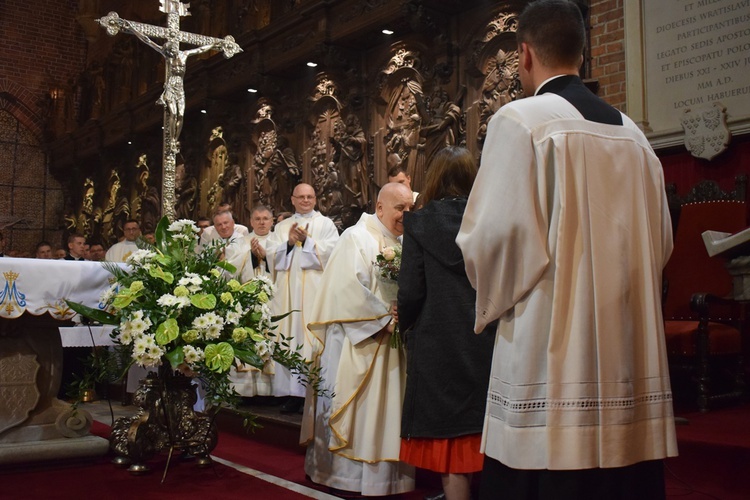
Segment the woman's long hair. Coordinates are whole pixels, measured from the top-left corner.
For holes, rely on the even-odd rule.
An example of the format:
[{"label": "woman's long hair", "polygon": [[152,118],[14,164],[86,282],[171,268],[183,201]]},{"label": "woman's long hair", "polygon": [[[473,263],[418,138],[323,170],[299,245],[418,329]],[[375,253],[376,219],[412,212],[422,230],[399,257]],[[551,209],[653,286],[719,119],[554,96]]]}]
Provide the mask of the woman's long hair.
[{"label": "woman's long hair", "polygon": [[430,201],[450,197],[465,197],[469,195],[477,173],[477,166],[472,154],[468,149],[456,146],[447,146],[439,151],[434,155],[427,172],[424,188],[420,194],[421,206],[425,205]]}]

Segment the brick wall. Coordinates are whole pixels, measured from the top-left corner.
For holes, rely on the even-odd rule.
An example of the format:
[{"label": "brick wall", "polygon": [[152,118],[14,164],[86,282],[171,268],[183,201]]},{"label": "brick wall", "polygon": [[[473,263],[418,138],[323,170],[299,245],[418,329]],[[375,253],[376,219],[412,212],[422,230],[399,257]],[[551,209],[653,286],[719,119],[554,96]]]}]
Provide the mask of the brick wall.
[{"label": "brick wall", "polygon": [[624,36],[623,0],[591,0],[591,62],[592,72],[591,77],[599,80],[600,88],[599,95],[609,103],[626,113],[626,94]]},{"label": "brick wall", "polygon": [[[78,76],[83,70],[86,58],[86,44],[82,31],[75,19],[78,7],[77,0],[1,0],[0,5],[0,32],[2,39],[0,54],[0,214],[4,221],[23,221],[4,230],[6,253],[24,256],[32,254],[37,242],[47,240],[54,246],[62,246],[64,199],[63,186],[49,173],[44,146],[49,123],[48,119],[53,103],[50,99],[50,89],[73,89]],[[72,99],[68,108],[74,111],[76,105],[75,92],[71,92]]]},{"label": "brick wall", "polygon": [[7,92],[20,101],[41,121],[47,112],[49,91],[53,88],[64,88],[72,78],[76,79],[83,70],[86,58],[86,43],[81,29],[75,19],[79,3],[75,0],[3,0],[0,4],[0,32],[3,38],[0,54],[0,92]]}]

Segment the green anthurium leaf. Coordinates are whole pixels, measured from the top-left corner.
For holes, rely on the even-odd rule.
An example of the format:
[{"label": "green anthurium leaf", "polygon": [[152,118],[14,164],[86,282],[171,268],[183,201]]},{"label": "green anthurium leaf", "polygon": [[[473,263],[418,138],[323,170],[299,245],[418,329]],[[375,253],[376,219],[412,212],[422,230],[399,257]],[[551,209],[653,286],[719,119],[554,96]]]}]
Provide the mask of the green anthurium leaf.
[{"label": "green anthurium leaf", "polygon": [[215,308],[216,304],[216,299],[215,295],[211,294],[196,294],[189,297],[192,305],[200,309],[210,310]]},{"label": "green anthurium leaf", "polygon": [[128,288],[122,288],[118,293],[115,298],[113,302],[113,306],[118,309],[121,309],[127,307],[135,299],[136,295],[131,292]]},{"label": "green anthurium leaf", "polygon": [[241,289],[240,290],[245,293],[253,293],[257,290],[258,286],[257,282],[253,280],[251,280],[242,285]]},{"label": "green anthurium leaf", "polygon": [[150,267],[149,272],[150,276],[160,279],[164,281],[169,284],[172,284],[174,281],[174,276],[170,273],[165,271],[160,267]]},{"label": "green anthurium leaf", "polygon": [[164,254],[159,254],[155,259],[158,263],[164,266],[169,266],[173,261],[172,257],[169,256]]},{"label": "green anthurium leaf", "polygon": [[170,223],[169,219],[165,216],[159,221],[155,230],[154,235],[156,242],[156,246],[158,250],[162,253],[167,253],[168,249],[168,239],[172,239],[171,238],[167,229],[169,227]]},{"label": "green anthurium leaf", "polygon": [[172,369],[175,369],[184,362],[184,354],[182,346],[179,346],[168,352],[167,352],[165,356],[170,363]]},{"label": "green anthurium leaf", "polygon": [[232,274],[236,272],[236,267],[230,263],[226,261],[217,261],[215,265],[223,269]]},{"label": "green anthurium leaf", "polygon": [[73,301],[66,300],[67,305],[74,311],[80,315],[98,322],[102,324],[113,325],[118,325],[119,322],[116,316],[105,311],[95,309]]},{"label": "green anthurium leaf", "polygon": [[175,318],[169,318],[158,326],[156,331],[155,338],[158,345],[165,345],[177,338],[179,334],[179,326]]},{"label": "green anthurium leaf", "polygon": [[206,366],[211,370],[220,373],[228,371],[232,365],[235,356],[233,347],[228,342],[219,342],[221,343],[207,345],[204,351]]},{"label": "green anthurium leaf", "polygon": [[250,350],[245,350],[235,349],[234,352],[235,356],[241,361],[246,364],[250,364],[250,365],[260,369],[264,367],[264,361],[254,352]]}]

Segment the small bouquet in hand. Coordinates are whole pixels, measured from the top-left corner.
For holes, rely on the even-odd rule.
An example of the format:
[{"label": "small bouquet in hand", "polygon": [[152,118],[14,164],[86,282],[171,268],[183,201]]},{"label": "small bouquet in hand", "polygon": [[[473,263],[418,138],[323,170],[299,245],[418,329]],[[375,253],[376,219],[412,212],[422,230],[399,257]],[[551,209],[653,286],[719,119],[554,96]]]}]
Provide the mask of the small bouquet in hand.
[{"label": "small bouquet in hand", "polygon": [[[392,305],[396,303],[398,290],[398,280],[401,264],[401,247],[397,246],[393,247],[389,246],[382,249],[381,253],[377,255],[375,265],[382,295],[385,300],[390,301]],[[392,348],[397,348],[401,347],[403,343],[399,331],[398,324],[396,324],[392,335],[390,344]]]}]

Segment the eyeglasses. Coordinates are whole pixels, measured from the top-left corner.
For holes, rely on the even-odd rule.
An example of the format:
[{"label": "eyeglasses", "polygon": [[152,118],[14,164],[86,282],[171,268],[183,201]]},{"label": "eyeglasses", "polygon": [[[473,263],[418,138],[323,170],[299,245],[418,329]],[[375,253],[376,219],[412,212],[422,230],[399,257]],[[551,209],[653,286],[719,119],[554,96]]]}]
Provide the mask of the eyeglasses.
[{"label": "eyeglasses", "polygon": [[314,195],[302,195],[300,196],[293,196],[294,198],[304,200],[313,200],[317,197]]}]

